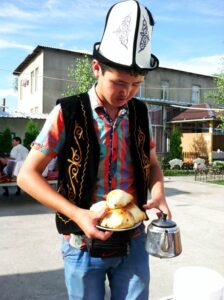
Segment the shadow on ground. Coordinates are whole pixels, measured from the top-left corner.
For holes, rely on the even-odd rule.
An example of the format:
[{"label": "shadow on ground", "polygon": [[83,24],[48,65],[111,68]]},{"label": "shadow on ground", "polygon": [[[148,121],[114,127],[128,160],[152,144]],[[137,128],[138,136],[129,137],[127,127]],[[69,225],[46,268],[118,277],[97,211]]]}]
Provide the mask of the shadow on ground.
[{"label": "shadow on ground", "polygon": [[25,215],[45,214],[54,213],[52,210],[44,206],[40,203],[33,199],[33,198],[22,192],[20,196],[15,196],[15,191],[11,187],[10,192],[10,196],[8,197],[3,196],[1,192],[0,197],[0,217]]},{"label": "shadow on ground", "polygon": [[[52,210],[44,206],[22,191],[20,196],[15,196],[16,189],[11,188],[10,191],[10,196],[6,197],[1,194],[0,195],[0,217],[13,216],[28,215],[45,214],[54,213]],[[183,194],[190,194],[190,192],[176,189],[177,188],[171,188],[167,187],[165,188],[166,196],[171,196]]]},{"label": "shadow on ground", "polygon": [[185,194],[190,194],[190,192],[188,191],[179,190],[175,188],[173,188],[165,187],[165,192],[166,196],[171,196]]},{"label": "shadow on ground", "polygon": [[[21,274],[8,275],[0,276],[0,280],[1,294],[0,299],[3,300],[59,300],[68,300],[67,293],[64,282],[64,269],[57,269],[59,270]],[[105,300],[110,300],[110,292],[107,284],[106,286]]]},{"label": "shadow on ground", "polygon": [[33,273],[19,274],[0,276],[1,300],[7,300],[11,299],[16,300],[60,300],[67,300],[67,296],[64,282],[64,278],[63,269],[58,270],[43,272]]}]

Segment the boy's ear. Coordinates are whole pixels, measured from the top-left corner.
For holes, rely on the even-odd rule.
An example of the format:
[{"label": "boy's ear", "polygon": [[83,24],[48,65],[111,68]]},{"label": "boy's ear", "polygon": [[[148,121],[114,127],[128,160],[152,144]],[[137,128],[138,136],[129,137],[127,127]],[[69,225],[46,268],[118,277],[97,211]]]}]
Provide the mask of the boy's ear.
[{"label": "boy's ear", "polygon": [[93,59],[92,64],[92,69],[95,76],[97,78],[100,76],[101,72],[101,68],[99,62],[95,59]]}]

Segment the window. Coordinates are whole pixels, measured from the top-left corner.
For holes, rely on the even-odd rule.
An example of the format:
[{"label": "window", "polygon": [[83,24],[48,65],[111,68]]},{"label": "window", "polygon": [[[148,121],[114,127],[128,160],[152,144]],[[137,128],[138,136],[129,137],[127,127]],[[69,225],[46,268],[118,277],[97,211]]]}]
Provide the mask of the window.
[{"label": "window", "polygon": [[200,86],[194,85],[192,87],[192,103],[198,104],[200,101]]},{"label": "window", "polygon": [[35,79],[35,75],[33,70],[31,73],[31,94],[35,93],[34,92]]},{"label": "window", "polygon": [[38,67],[33,71],[31,73],[31,85],[30,89],[31,93],[32,94],[38,91],[38,83],[39,73],[39,69]]},{"label": "window", "polygon": [[35,92],[39,91],[38,90],[38,80],[39,74],[39,70],[38,66],[35,70]]},{"label": "window", "polygon": [[38,106],[35,107],[30,109],[30,112],[33,113],[38,113]]},{"label": "window", "polygon": [[168,100],[168,95],[169,97],[168,93],[169,87],[169,82],[166,80],[162,80],[161,83],[161,99],[164,100]]},{"label": "window", "polygon": [[23,84],[23,80],[20,80],[20,87],[19,92],[20,90],[20,95],[19,99],[22,100],[23,98],[23,88],[24,88]]},{"label": "window", "polygon": [[140,86],[140,88],[136,96],[141,98],[145,98],[145,81],[143,81]]}]

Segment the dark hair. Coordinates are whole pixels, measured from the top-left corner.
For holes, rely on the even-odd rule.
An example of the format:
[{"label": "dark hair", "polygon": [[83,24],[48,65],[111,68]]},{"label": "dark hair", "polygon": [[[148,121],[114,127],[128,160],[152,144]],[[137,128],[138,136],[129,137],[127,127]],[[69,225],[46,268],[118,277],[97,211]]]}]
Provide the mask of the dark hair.
[{"label": "dark hair", "polygon": [[21,138],[16,136],[17,137],[15,137],[12,139],[20,143],[21,145],[22,140],[21,142]]},{"label": "dark hair", "polygon": [[107,65],[99,61],[98,61],[102,71],[103,76],[105,72],[105,71],[109,70],[107,71],[113,70],[125,72],[133,76],[139,76],[137,75],[146,76],[148,74],[148,70],[141,70],[134,67],[127,68],[121,67],[123,66],[118,66],[114,67]]}]

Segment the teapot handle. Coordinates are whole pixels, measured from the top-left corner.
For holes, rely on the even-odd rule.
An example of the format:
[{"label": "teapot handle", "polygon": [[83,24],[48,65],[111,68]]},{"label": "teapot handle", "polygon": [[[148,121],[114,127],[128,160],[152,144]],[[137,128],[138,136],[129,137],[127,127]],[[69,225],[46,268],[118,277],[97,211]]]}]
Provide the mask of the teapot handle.
[{"label": "teapot handle", "polygon": [[161,212],[160,220],[161,218],[164,222],[165,220],[166,222],[167,214],[163,212],[160,208],[156,208]]},{"label": "teapot handle", "polygon": [[161,212],[151,212],[150,210],[146,211],[148,218],[152,220],[157,220],[161,219],[165,221],[166,221],[167,215],[167,214],[163,212],[160,208],[155,208]]}]

